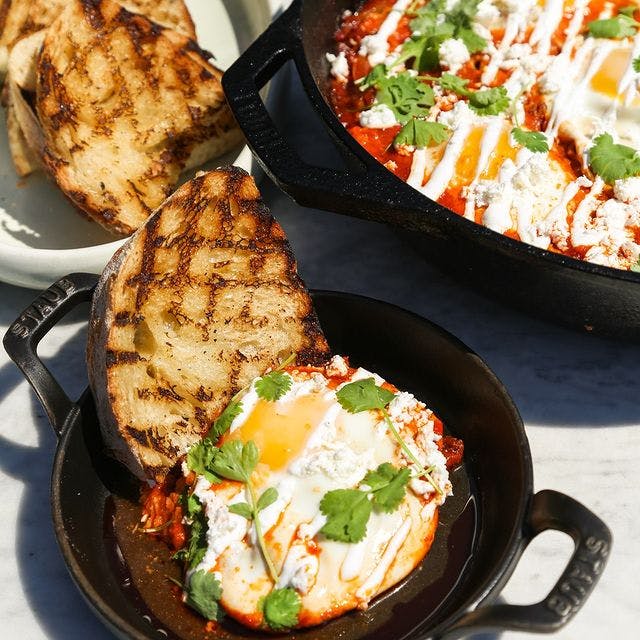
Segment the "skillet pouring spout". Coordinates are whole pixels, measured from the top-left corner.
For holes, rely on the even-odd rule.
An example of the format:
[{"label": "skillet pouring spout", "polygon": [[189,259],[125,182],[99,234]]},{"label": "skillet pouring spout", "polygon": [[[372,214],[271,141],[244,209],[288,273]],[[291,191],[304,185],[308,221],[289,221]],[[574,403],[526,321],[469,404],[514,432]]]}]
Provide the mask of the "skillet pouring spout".
[{"label": "skillet pouring spout", "polygon": [[[599,518],[569,496],[549,490],[534,494],[531,455],[521,417],[504,387],[481,358],[449,333],[416,314],[380,301],[344,293],[319,291],[311,292],[320,323],[333,352],[349,354],[353,362],[379,373],[424,399],[443,420],[449,432],[465,441],[465,463],[451,473],[455,493],[441,509],[439,529],[433,547],[419,568],[396,589],[379,597],[367,611],[343,616],[318,627],[290,633],[291,639],[318,640],[347,637],[353,640],[459,638],[484,630],[517,630],[546,633],[560,629],[580,610],[601,577],[612,544],[611,532]],[[183,610],[165,579],[152,582],[153,591],[166,594],[152,599],[141,596],[150,577],[137,581],[123,542],[114,528],[114,503],[124,504],[134,520],[139,511],[127,472],[106,458],[92,396],[88,388],[77,402],[71,401],[37,356],[37,344],[74,305],[91,298],[97,277],[86,274],[73,274],[62,279],[37,298],[10,327],[4,339],[5,348],[34,389],[60,439],[53,465],[51,499],[54,530],[66,565],[79,590],[103,622],[119,637],[145,640],[189,638],[175,625]],[[558,582],[541,602],[526,606],[493,604],[512,573],[524,549],[538,534],[551,528],[571,535],[576,548]],[[170,552],[148,536],[144,543],[160,545],[147,550],[152,558],[166,554],[166,567],[171,565]],[[247,630],[230,624],[224,628],[227,640],[247,639]]]}]

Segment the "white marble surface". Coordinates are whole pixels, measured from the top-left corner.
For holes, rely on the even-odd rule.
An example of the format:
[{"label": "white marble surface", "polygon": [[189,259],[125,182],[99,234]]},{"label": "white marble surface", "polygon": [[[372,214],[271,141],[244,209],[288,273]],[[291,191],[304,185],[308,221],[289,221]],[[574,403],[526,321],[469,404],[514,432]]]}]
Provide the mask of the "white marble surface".
[{"label": "white marble surface", "polygon": [[[386,300],[416,311],[448,329],[479,353],[502,380],[524,416],[533,456],[536,489],[551,488],[570,494],[600,515],[613,531],[615,539],[609,564],[594,594],[572,622],[553,637],[564,640],[637,639],[640,622],[640,495],[637,486],[640,452],[640,348],[574,333],[520,315],[464,289],[428,265],[386,227],[298,207],[266,181],[262,187],[265,198],[288,233],[308,286],[354,292]],[[3,525],[0,529],[1,638],[73,640],[89,638],[100,640],[111,637],[91,613],[69,579],[55,542],[49,516],[49,475],[56,442],[41,407],[25,381],[3,352],[0,356],[0,414],[4,417],[0,433],[0,517]],[[529,603],[540,599],[556,580],[573,547],[563,534],[546,533],[529,548],[503,595],[508,602]],[[73,398],[85,387],[84,350],[86,308],[80,308],[64,321],[44,341],[40,352]],[[306,149],[306,156],[329,162],[320,140],[320,133],[300,98],[297,82],[286,76],[287,89],[274,107],[280,122]],[[34,292],[0,284],[0,326],[3,330],[34,297]],[[530,634],[506,633],[499,637],[509,640],[533,638]]]}]

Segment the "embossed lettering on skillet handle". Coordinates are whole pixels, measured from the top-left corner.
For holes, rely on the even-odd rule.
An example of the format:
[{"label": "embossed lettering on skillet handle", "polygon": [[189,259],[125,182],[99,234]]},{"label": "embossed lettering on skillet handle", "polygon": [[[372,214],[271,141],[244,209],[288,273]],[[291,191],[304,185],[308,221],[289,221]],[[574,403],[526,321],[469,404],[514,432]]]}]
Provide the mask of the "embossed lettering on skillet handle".
[{"label": "embossed lettering on skillet handle", "polygon": [[507,629],[521,631],[547,633],[553,632],[564,626],[580,609],[595,587],[604,569],[611,549],[612,537],[610,530],[598,517],[576,500],[556,491],[545,490],[533,495],[524,533],[525,538],[523,548],[536,536],[546,530],[558,530],[569,534],[574,540],[575,550],[564,571],[547,596],[540,602],[530,605],[521,605],[498,604],[485,606],[481,605],[473,611],[466,614],[438,638],[449,640],[464,637],[471,633],[494,631]]},{"label": "embossed lettering on skillet handle", "polygon": [[4,349],[21,370],[35,391],[47,414],[56,434],[60,435],[66,424],[78,410],[77,405],[70,400],[62,388],[39,358],[37,352],[38,343],[59,320],[78,304],[91,299],[98,277],[93,274],[77,273],[63,277],[38,296],[18,317],[9,327],[3,339]]}]

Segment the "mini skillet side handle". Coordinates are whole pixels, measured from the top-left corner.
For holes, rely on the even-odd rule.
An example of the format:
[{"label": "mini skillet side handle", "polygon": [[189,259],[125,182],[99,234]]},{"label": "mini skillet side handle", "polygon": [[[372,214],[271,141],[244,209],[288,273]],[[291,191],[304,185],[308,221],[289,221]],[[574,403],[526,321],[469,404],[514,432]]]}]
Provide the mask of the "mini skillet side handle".
[{"label": "mini skillet side handle", "polygon": [[[300,205],[325,209],[340,213],[390,223],[411,224],[385,212],[389,206],[400,205],[417,211],[424,208],[424,197],[402,189],[405,185],[394,176],[358,145],[337,121],[330,123],[333,118],[324,118],[332,138],[353,168],[341,171],[309,165],[302,160],[277,129],[258,92],[288,60],[293,60],[298,70],[306,67],[302,38],[301,15],[302,1],[294,0],[291,6],[275,20],[223,75],[222,82],[229,105],[246,138],[249,145],[267,174]],[[329,109],[311,80],[301,74],[308,97],[322,114]]]},{"label": "mini skillet side handle", "polygon": [[608,559],[612,542],[612,535],[609,529],[599,518],[580,503],[566,495],[552,490],[543,490],[533,497],[530,509],[524,547],[528,545],[534,537],[546,530],[557,530],[567,533],[573,538],[575,545],[574,553],[556,584],[542,601],[531,605],[517,605],[501,604],[482,606],[464,616],[442,636],[448,640],[467,636],[471,633],[505,630],[545,633],[551,633],[563,627],[582,607],[598,582]]},{"label": "mini skillet side handle", "polygon": [[38,296],[31,305],[24,310],[8,329],[3,340],[4,347],[9,356],[21,370],[39,398],[57,435],[61,434],[68,420],[74,416],[79,409],[70,399],[37,355],[37,348],[40,341],[61,318],[80,303],[91,299],[97,282],[97,276],[93,274],[77,273],[63,277]]}]

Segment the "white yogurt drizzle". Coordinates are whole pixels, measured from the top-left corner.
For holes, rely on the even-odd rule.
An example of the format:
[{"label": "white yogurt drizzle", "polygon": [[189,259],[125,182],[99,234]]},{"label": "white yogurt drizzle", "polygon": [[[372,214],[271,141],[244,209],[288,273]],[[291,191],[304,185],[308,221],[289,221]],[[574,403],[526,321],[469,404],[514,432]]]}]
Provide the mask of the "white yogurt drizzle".
[{"label": "white yogurt drizzle", "polygon": [[360,574],[366,553],[367,545],[367,541],[366,538],[357,543],[349,545],[349,547],[340,569],[340,576],[343,581],[350,581],[358,577]]},{"label": "white yogurt drizzle", "polygon": [[633,60],[640,55],[640,33],[635,36],[632,49],[630,53],[628,65],[618,85],[617,89],[618,95],[624,95],[623,105],[630,106],[636,96],[637,90],[637,82],[640,77],[640,73],[636,72],[633,67]]},{"label": "white yogurt drizzle", "polygon": [[357,599],[363,604],[366,604],[377,592],[386,574],[400,549],[404,543],[411,529],[412,523],[411,517],[407,517],[402,523],[388,543],[380,560],[372,572],[358,589],[355,594]]},{"label": "white yogurt drizzle", "polygon": [[425,148],[417,148],[413,154],[410,172],[407,180],[407,184],[417,189],[421,188],[423,184],[425,174],[427,159],[427,152]]},{"label": "white yogurt drizzle", "polygon": [[475,219],[475,198],[473,195],[473,191],[482,172],[487,168],[491,155],[497,144],[503,129],[504,125],[502,118],[498,117],[492,117],[484,131],[481,143],[480,153],[478,159],[474,178],[468,188],[468,194],[470,194],[465,203],[465,208],[464,217],[471,220]]},{"label": "white yogurt drizzle", "polygon": [[571,227],[571,232],[572,242],[574,246],[587,245],[595,244],[587,227],[591,212],[594,210],[598,202],[597,197],[602,191],[605,185],[604,181],[597,175],[589,192],[581,202],[575,212]]},{"label": "white yogurt drizzle", "polygon": [[384,62],[389,52],[389,48],[388,39],[396,29],[401,18],[407,8],[411,4],[412,0],[397,0],[392,7],[389,13],[381,25],[377,33],[366,36],[362,39],[359,54],[367,57],[370,65],[373,66]]},{"label": "white yogurt drizzle", "polygon": [[529,40],[530,45],[537,45],[537,52],[544,55],[548,55],[552,37],[558,27],[563,15],[564,5],[564,0],[547,0],[543,11],[538,20]]},{"label": "white yogurt drizzle", "polygon": [[428,181],[423,187],[419,189],[424,195],[433,200],[437,200],[442,194],[446,188],[454,174],[456,164],[459,158],[467,138],[472,128],[473,120],[470,113],[461,118],[446,147],[444,155],[432,173]]}]

